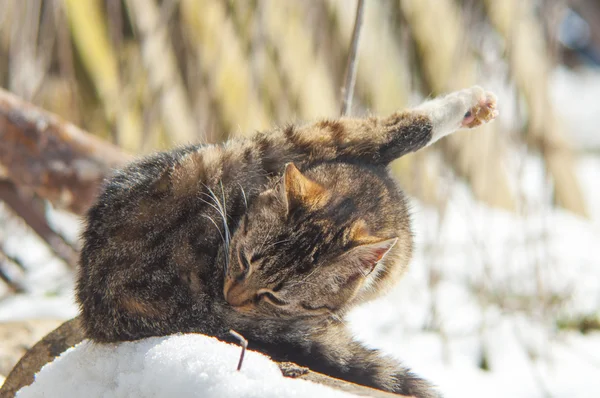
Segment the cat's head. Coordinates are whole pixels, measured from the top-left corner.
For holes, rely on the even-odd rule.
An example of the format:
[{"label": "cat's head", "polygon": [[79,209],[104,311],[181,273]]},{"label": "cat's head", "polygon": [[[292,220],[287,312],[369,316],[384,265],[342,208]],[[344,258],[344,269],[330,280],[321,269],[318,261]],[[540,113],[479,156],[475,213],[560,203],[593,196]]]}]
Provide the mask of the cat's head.
[{"label": "cat's head", "polygon": [[371,235],[367,223],[357,215],[350,198],[327,188],[305,176],[292,164],[288,164],[280,185],[261,193],[253,202],[233,237],[229,249],[229,258],[223,291],[226,300],[239,312],[268,317],[294,318],[299,317],[326,317],[345,311],[362,289],[366,288],[379,271],[376,266],[390,251],[397,241],[397,237],[379,237]]}]

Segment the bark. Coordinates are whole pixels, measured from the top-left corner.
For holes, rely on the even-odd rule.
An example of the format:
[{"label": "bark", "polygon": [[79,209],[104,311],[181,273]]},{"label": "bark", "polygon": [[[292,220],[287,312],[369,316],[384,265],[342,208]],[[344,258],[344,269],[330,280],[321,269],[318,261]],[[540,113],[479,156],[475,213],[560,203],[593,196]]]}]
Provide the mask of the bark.
[{"label": "bark", "polygon": [[77,214],[83,214],[95,198],[101,183],[111,172],[112,168],[121,166],[130,160],[130,156],[122,152],[119,148],[93,136],[54,115],[21,100],[0,88],[0,173],[7,177],[21,189],[28,190],[49,201],[55,206],[69,210]]},{"label": "bark", "polygon": [[[50,362],[60,355],[64,351],[80,342],[84,339],[83,333],[79,325],[79,319],[75,318],[66,322],[47,335],[29,350],[14,367],[6,379],[0,391],[0,398],[13,398],[18,390],[34,382],[34,376],[45,364]],[[333,378],[289,362],[278,363],[282,373],[286,377],[302,379],[361,396],[381,398],[392,397],[402,397],[398,395],[362,386],[342,380]]]},{"label": "bark", "polygon": [[51,362],[63,352],[83,340],[83,334],[79,326],[79,319],[75,318],[64,323],[46,336],[32,347],[20,360],[11,371],[0,389],[0,398],[5,398],[14,397],[17,392],[23,387],[31,384],[34,380],[34,375],[47,363]]}]

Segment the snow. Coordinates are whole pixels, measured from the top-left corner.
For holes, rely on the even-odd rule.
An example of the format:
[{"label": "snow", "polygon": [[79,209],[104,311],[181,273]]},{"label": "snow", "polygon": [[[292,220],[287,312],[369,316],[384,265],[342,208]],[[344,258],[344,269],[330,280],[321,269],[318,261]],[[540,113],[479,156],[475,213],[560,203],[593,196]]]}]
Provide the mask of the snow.
[{"label": "snow", "polygon": [[35,383],[20,390],[16,397],[21,398],[52,397],[72,398],[112,398],[133,396],[158,398],[185,397],[223,398],[232,397],[302,397],[315,396],[329,398],[354,396],[322,385],[302,380],[283,377],[277,365],[264,355],[247,351],[241,371],[236,371],[241,347],[224,343],[212,338],[200,335],[187,334],[148,339],[116,345],[98,345],[86,340],[69,350],[52,363],[45,366],[36,377]]},{"label": "snow", "polygon": [[3,299],[0,305],[0,322],[5,321],[17,321],[31,319],[70,319],[77,315],[78,309],[70,290],[66,292],[59,292],[56,294],[23,294],[10,296]]},{"label": "snow", "polygon": [[574,74],[561,66],[554,71],[550,94],[555,105],[565,123],[565,126],[571,126],[568,130],[572,135],[575,145],[585,150],[591,148],[600,149],[600,136],[597,132],[598,118],[600,111],[600,103],[597,99],[600,88],[600,82],[597,69],[582,70]]}]

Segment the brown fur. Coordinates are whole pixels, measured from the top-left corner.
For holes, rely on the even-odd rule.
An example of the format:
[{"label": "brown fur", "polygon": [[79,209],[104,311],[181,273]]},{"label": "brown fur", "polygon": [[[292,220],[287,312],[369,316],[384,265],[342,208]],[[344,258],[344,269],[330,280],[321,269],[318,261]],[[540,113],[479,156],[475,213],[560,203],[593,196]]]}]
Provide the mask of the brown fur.
[{"label": "brown fur", "polygon": [[406,268],[412,254],[412,237],[405,199],[386,168],[391,161],[430,143],[434,121],[421,112],[405,111],[383,118],[327,120],[301,127],[293,125],[218,145],[192,146],[149,156],[116,173],[88,213],[77,288],[82,323],[86,336],[98,342],[125,341],[180,332],[202,333],[229,340],[228,329],[235,329],[248,339],[251,347],[280,360],[288,360],[349,381],[422,398],[438,396],[436,390],[395,361],[353,340],[342,319],[353,306],[380,295],[396,282]]},{"label": "brown fur", "polygon": [[129,296],[130,297],[122,297],[120,304],[120,308],[133,315],[141,316],[151,318],[157,318],[161,317],[164,312],[164,309],[161,303],[150,303],[146,301],[142,301],[141,299]]}]

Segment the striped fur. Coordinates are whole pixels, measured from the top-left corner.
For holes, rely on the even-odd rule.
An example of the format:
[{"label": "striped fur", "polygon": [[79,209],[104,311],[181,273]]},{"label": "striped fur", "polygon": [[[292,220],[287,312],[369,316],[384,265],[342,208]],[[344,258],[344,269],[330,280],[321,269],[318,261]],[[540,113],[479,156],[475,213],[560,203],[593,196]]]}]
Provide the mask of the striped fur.
[{"label": "striped fur", "polygon": [[405,198],[386,168],[391,161],[425,146],[462,125],[469,127],[494,118],[494,96],[474,87],[384,118],[324,120],[307,126],[290,126],[218,145],[190,146],[148,156],[117,172],[88,213],[76,292],[86,336],[98,342],[115,342],[182,332],[199,332],[228,340],[228,329],[235,329],[249,339],[250,346],[278,359],[293,361],[339,378],[395,392],[422,397],[436,397],[437,392],[398,363],[352,340],[342,321],[346,312],[357,304],[381,295],[401,277],[412,255],[412,238]]}]

